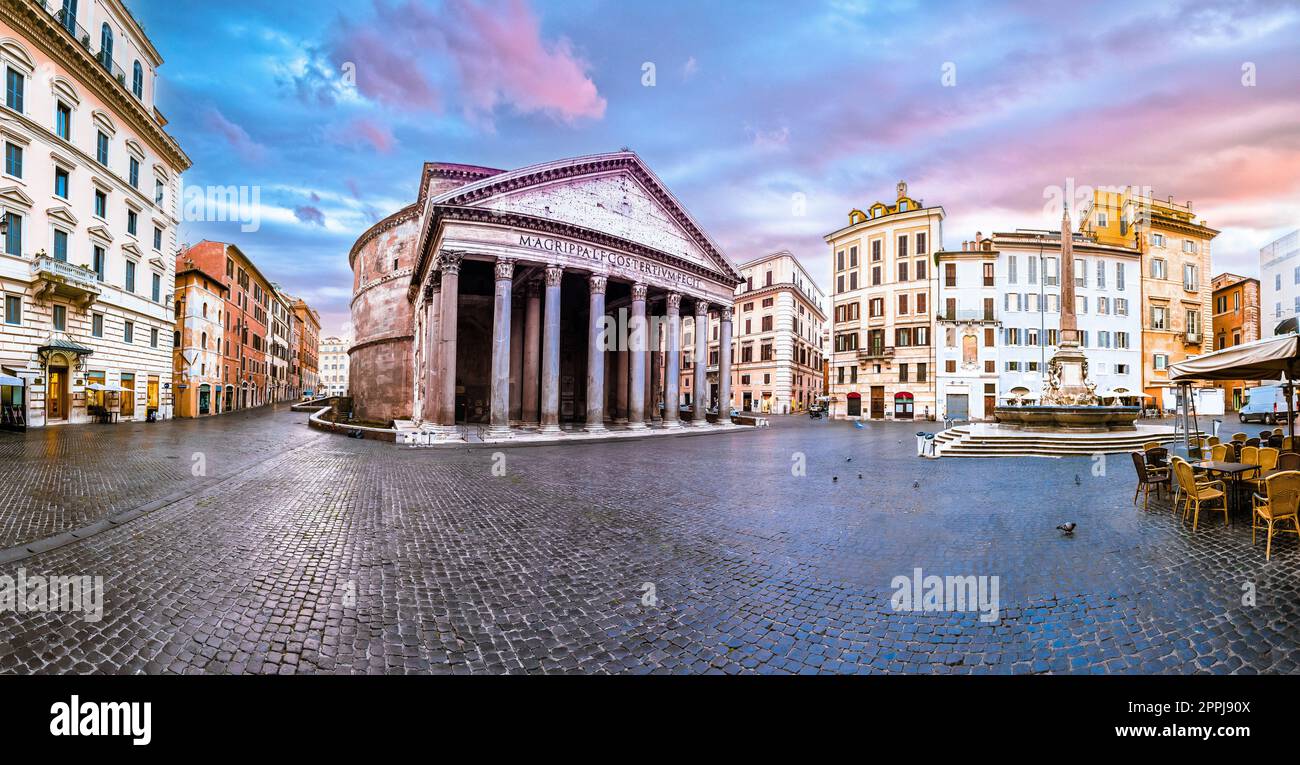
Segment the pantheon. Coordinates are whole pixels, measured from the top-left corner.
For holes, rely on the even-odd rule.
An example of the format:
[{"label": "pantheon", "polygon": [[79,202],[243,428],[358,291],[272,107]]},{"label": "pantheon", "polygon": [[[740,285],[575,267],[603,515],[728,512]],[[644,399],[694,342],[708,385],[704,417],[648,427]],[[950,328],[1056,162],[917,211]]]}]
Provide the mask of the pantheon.
[{"label": "pantheon", "polygon": [[[459,441],[473,432],[486,441],[642,432],[658,429],[730,427],[729,407],[709,408],[730,400],[731,353],[707,359],[711,316],[720,348],[730,349],[733,294],[742,277],[729,258],[635,152],[621,151],[542,163],[510,171],[450,163],[425,163],[417,201],[375,224],[358,239],[349,255],[354,277],[350,374],[354,417],[368,423],[392,423],[434,441]],[[691,405],[683,411],[675,404],[685,398]]]}]

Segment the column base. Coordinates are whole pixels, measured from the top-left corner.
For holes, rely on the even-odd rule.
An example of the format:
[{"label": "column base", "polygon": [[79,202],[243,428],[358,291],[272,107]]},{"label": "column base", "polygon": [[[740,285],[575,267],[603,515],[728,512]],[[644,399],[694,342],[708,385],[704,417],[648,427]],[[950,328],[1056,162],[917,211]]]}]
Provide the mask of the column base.
[{"label": "column base", "polygon": [[662,427],[669,429],[675,429],[683,427],[683,423],[679,420],[674,419],[672,420],[666,419],[662,421]]},{"label": "column base", "polygon": [[624,425],[628,424],[629,420],[627,418],[623,418],[614,418],[613,423],[617,425]]},{"label": "column base", "polygon": [[634,422],[630,422],[626,425],[628,430],[644,430],[648,427],[646,423],[641,421]]},{"label": "column base", "polygon": [[490,426],[484,433],[484,438],[499,439],[508,439],[513,437],[514,431],[510,426]]},{"label": "column base", "polygon": [[588,424],[583,428],[584,432],[598,434],[604,434],[609,432],[603,423],[599,424]]}]

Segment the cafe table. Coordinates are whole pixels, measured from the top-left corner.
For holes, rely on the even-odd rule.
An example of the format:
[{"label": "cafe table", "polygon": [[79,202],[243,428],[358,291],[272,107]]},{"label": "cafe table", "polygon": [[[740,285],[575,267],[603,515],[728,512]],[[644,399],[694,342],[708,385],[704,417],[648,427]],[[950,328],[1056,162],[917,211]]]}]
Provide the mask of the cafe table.
[{"label": "cafe table", "polygon": [[1259,471],[1260,464],[1207,460],[1189,463],[1196,469],[1222,475],[1231,483],[1229,492],[1231,501],[1235,503],[1239,499],[1232,490],[1238,495],[1242,480],[1246,475]]}]

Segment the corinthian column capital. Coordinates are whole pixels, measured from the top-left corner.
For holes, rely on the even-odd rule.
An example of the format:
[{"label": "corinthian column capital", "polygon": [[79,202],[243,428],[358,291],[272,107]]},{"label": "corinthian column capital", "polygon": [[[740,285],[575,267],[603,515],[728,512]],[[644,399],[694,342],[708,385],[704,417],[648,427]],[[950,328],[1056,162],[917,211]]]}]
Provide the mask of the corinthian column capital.
[{"label": "corinthian column capital", "polygon": [[647,297],[647,285],[638,283],[633,285],[632,290],[632,301],[645,301]]},{"label": "corinthian column capital", "polygon": [[590,291],[594,294],[604,294],[607,286],[607,277],[603,275],[594,274],[589,277]]},{"label": "corinthian column capital", "polygon": [[733,308],[730,306],[725,306],[720,311],[720,320],[723,321],[728,322],[732,321],[733,315]]},{"label": "corinthian column capital", "polygon": [[439,253],[438,268],[444,274],[450,274],[454,275],[458,274],[465,254],[461,251],[449,250],[444,250]]},{"label": "corinthian column capital", "polygon": [[515,265],[515,260],[510,258],[498,258],[494,264],[495,276],[496,280],[500,281],[505,280],[507,281],[512,279]]},{"label": "corinthian column capital", "polygon": [[676,292],[669,292],[667,296],[666,303],[668,312],[674,314],[678,314],[680,310],[681,298],[681,294]]},{"label": "corinthian column capital", "polygon": [[707,317],[709,310],[709,305],[706,301],[698,300],[695,304],[694,312],[696,316]]},{"label": "corinthian column capital", "polygon": [[556,265],[547,265],[545,273],[546,286],[551,287],[557,287],[561,285],[563,274],[563,267]]}]

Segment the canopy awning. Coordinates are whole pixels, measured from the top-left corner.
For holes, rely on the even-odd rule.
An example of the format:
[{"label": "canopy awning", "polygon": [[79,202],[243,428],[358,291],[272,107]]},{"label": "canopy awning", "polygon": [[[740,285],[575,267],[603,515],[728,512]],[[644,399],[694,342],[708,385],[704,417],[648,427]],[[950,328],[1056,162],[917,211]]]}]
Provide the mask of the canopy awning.
[{"label": "canopy awning", "polygon": [[99,383],[91,383],[86,386],[87,390],[102,392],[121,392],[124,390],[120,387],[115,385],[107,385]]},{"label": "canopy awning", "polygon": [[1300,359],[1296,356],[1300,348],[1300,335],[1293,333],[1234,346],[1191,358],[1168,367],[1170,381],[1211,380],[1263,380],[1280,379],[1283,373],[1293,381],[1300,373]]},{"label": "canopy awning", "polygon": [[0,386],[6,386],[25,387],[25,381],[21,378],[4,374],[0,374]]}]

